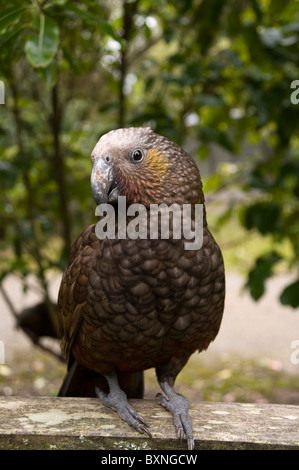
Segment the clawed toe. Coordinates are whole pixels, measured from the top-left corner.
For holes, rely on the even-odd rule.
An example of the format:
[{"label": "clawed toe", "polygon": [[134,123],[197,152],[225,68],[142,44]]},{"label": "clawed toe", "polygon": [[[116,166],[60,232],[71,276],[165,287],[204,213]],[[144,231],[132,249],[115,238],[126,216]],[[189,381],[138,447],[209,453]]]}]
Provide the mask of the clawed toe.
[{"label": "clawed toe", "polygon": [[139,424],[138,427],[139,432],[144,433],[146,433],[151,439],[152,437],[152,436],[149,430],[144,426]]},{"label": "clawed toe", "polygon": [[102,390],[97,387],[95,388],[96,394],[100,399],[103,404],[111,408],[118,413],[119,416],[126,422],[139,432],[142,433],[146,433],[149,437],[153,437],[147,428],[147,424],[144,420],[128,402],[126,394],[119,388],[115,374],[111,373],[112,374],[106,375],[106,377],[109,385],[111,386],[109,394],[104,393]]},{"label": "clawed toe", "polygon": [[[115,372],[113,371],[110,373],[105,375],[109,386],[109,394],[104,393],[101,389],[97,388],[95,389],[97,396],[101,399],[102,403],[116,411],[121,418],[139,432],[141,433],[145,433],[151,438],[152,436],[144,420],[143,419],[128,402],[126,394],[120,389]],[[156,396],[157,402],[172,413],[174,425],[176,429],[177,436],[181,442],[186,435],[189,450],[194,449],[194,443],[192,427],[188,412],[188,400],[183,396],[175,392],[169,383],[159,381],[161,388],[167,397],[159,393]]]},{"label": "clawed toe", "polygon": [[183,396],[174,392],[173,388],[169,386],[169,384],[164,383],[160,383],[162,390],[168,395],[168,399],[159,392],[156,396],[157,402],[168,410],[172,413],[174,425],[176,429],[177,437],[181,442],[186,434],[188,449],[190,450],[194,450],[194,443],[193,432],[191,422],[188,413],[188,400]]}]

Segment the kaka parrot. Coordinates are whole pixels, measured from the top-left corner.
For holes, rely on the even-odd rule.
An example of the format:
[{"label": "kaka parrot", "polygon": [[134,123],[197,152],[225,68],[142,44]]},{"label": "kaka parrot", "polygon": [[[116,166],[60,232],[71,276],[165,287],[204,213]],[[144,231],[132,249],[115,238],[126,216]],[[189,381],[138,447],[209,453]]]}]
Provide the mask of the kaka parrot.
[{"label": "kaka parrot", "polygon": [[157,394],[157,401],[171,412],[178,437],[182,439],[186,435],[189,450],[194,448],[194,440],[187,399],[173,390],[175,379],[193,353],[207,349],[218,333],[223,315],[225,292],[225,278],[222,254],[207,225],[201,177],[195,161],[180,147],[168,139],[153,132],[151,128],[130,127],[111,131],[101,137],[92,153],[91,188],[96,205],[105,204],[116,209],[119,196],[126,196],[126,207],[139,203],[149,212],[152,204],[203,206],[202,245],[200,249],[186,249],[184,238],[169,237],[142,237],[133,239],[116,233],[114,237],[98,238],[95,224],[87,227],[79,236],[72,246],[68,265],[62,278],[58,299],[62,350],[68,362],[68,370],[59,392],[59,396],[97,396],[107,406],[117,411],[120,417],[140,432],[150,433],[145,422],[129,403],[128,398],[141,398],[143,393],[143,370],[155,368],[158,382],[164,394]]}]

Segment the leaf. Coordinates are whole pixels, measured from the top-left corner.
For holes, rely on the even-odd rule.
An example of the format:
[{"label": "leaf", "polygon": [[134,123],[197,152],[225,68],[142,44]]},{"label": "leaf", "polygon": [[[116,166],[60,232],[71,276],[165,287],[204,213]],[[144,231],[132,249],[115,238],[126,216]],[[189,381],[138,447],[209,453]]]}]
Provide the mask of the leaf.
[{"label": "leaf", "polygon": [[210,191],[217,191],[219,188],[221,184],[221,178],[218,172],[207,177],[204,182],[204,189],[206,193]]},{"label": "leaf", "polygon": [[7,31],[7,27],[8,29],[12,24],[17,23],[20,21],[20,17],[22,12],[26,9],[27,9],[27,6],[23,6],[21,7],[13,8],[5,11],[1,16],[0,21],[0,33],[3,33]]},{"label": "leaf", "polygon": [[67,5],[67,9],[72,11],[77,14],[78,17],[90,24],[96,25],[102,33],[106,34],[112,37],[116,40],[120,42],[121,42],[121,37],[117,36],[113,28],[110,23],[99,18],[95,15],[87,10],[82,10],[84,9],[80,8],[72,3],[71,3]]},{"label": "leaf", "polygon": [[9,188],[13,186],[15,182],[16,178],[16,168],[8,162],[1,160],[0,161],[0,184],[7,188]]},{"label": "leaf", "polygon": [[279,44],[280,44],[283,37],[281,30],[281,29],[273,27],[268,27],[270,28],[267,28],[262,32],[260,36],[262,41],[264,45],[270,48],[275,48]]},{"label": "leaf", "polygon": [[223,107],[224,103],[223,99],[221,96],[217,96],[213,94],[210,94],[202,93],[197,97],[196,98],[196,103],[200,106],[206,106],[214,108],[219,108]]},{"label": "leaf", "polygon": [[294,308],[295,308],[299,307],[299,280],[298,280],[293,283],[287,286],[283,291],[280,297],[280,300],[283,305],[288,305]]},{"label": "leaf", "polygon": [[2,49],[4,45],[8,46],[9,40],[10,42],[13,38],[15,43],[16,38],[25,28],[24,24],[22,27],[12,29],[9,33],[7,33],[0,38],[0,50]]},{"label": "leaf", "polygon": [[217,227],[221,228],[222,227],[230,220],[231,220],[234,210],[234,203],[231,203],[227,209],[218,217],[217,223]]},{"label": "leaf", "polygon": [[272,234],[278,229],[279,225],[280,218],[281,212],[281,207],[275,202],[259,202],[246,208],[243,214],[243,218],[242,222],[248,230],[256,227],[263,236],[268,233]]},{"label": "leaf", "polygon": [[57,79],[57,73],[56,64],[55,62],[51,62],[47,67],[41,68],[40,67],[40,72],[43,79],[48,89],[50,90],[55,86]]},{"label": "leaf", "polygon": [[39,20],[38,32],[33,33],[27,40],[25,44],[25,52],[28,60],[32,66],[37,68],[41,67],[46,68],[52,61],[57,51],[59,42],[59,28],[57,22],[41,13]]},{"label": "leaf", "polygon": [[71,50],[67,50],[69,49],[66,47],[62,47],[63,53],[64,58],[70,67],[73,72],[78,75],[82,73],[83,72],[82,68],[80,68],[78,61],[75,59],[74,58]]},{"label": "leaf", "polygon": [[254,267],[250,271],[248,276],[248,280],[245,287],[248,288],[253,299],[257,301],[261,298],[265,291],[265,282],[273,273],[272,269],[274,264],[278,262],[282,258],[274,251],[269,253],[258,258]]},{"label": "leaf", "polygon": [[208,145],[203,143],[202,143],[197,150],[197,152],[196,153],[198,158],[203,161],[207,159],[209,155],[210,149]]},{"label": "leaf", "polygon": [[264,65],[265,61],[267,57],[264,50],[263,43],[260,36],[257,31],[256,25],[252,23],[247,23],[244,27],[242,31],[243,36],[251,58],[251,61],[257,65]]}]

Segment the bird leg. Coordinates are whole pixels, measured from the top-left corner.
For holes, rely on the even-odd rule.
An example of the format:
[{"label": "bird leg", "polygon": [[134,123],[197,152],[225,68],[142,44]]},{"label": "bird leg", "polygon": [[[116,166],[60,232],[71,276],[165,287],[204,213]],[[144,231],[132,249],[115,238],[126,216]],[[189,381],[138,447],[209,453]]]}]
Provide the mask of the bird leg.
[{"label": "bird leg", "polygon": [[109,393],[107,394],[97,387],[95,388],[96,394],[100,399],[103,404],[111,408],[118,413],[119,416],[130,425],[140,432],[145,432],[150,437],[152,437],[151,434],[146,427],[147,426],[145,422],[128,402],[126,394],[120,389],[116,372],[114,370],[108,374],[104,374],[109,386]]},{"label": "bird leg", "polygon": [[159,381],[159,385],[166,395],[167,395],[168,399],[164,397],[160,392],[156,396],[158,403],[167,409],[172,413],[173,419],[174,424],[176,429],[178,438],[182,440],[185,433],[187,438],[188,448],[190,450],[194,449],[194,443],[193,432],[191,422],[188,413],[189,404],[187,399],[182,395],[175,392],[173,388],[168,382],[164,381]]}]

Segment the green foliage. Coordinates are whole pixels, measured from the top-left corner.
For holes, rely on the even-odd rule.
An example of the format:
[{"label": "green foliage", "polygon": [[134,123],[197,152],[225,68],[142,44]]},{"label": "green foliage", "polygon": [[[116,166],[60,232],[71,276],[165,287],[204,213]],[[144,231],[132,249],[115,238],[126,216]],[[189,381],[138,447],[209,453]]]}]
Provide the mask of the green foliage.
[{"label": "green foliage", "polygon": [[280,256],[275,252],[271,252],[266,255],[259,257],[256,261],[254,268],[249,272],[247,286],[250,290],[251,295],[254,300],[257,300],[261,298],[265,291],[265,282],[268,278],[272,276],[273,272],[273,265],[280,260]]},{"label": "green foliage", "polygon": [[[286,259],[279,246],[287,242],[293,252],[287,259],[289,269],[298,270],[299,248],[299,174],[298,105],[291,103],[291,83],[299,77],[299,3],[295,1],[246,0],[241,2],[226,0],[180,0],[176,2],[140,0],[85,1],[53,0],[8,1],[0,9],[0,78],[5,82],[6,104],[0,107],[0,149],[2,157],[0,164],[0,185],[2,190],[1,241],[2,256],[1,279],[12,271],[17,271],[26,280],[29,271],[37,275],[47,296],[47,273],[50,268],[64,269],[72,240],[84,226],[93,222],[94,206],[89,187],[91,150],[101,134],[115,127],[133,125],[151,125],[154,129],[187,148],[190,143],[199,159],[208,161],[212,148],[223,149],[234,161],[233,172],[215,166],[210,178],[205,178],[206,193],[210,194],[240,188],[247,197],[224,203],[218,226],[223,226],[233,217],[237,217],[247,230],[272,239],[268,252],[258,255],[250,270],[247,286],[255,299],[262,297],[265,281]],[[297,281],[281,293],[282,304],[299,307]]]},{"label": "green foliage", "polygon": [[244,212],[244,219],[243,223],[247,229],[257,228],[262,235],[269,233],[273,233],[278,229],[279,231],[279,223],[281,215],[281,208],[279,204],[275,202],[258,202],[249,206]]},{"label": "green foliage", "polygon": [[282,293],[280,297],[281,303],[284,305],[289,305],[295,308],[298,307],[299,303],[299,281],[295,281],[285,288]]},{"label": "green foliage", "polygon": [[36,29],[32,35],[27,38],[24,49],[29,63],[34,67],[38,68],[40,67],[44,68],[51,64],[57,52],[59,43],[59,28],[57,22],[42,13],[39,16],[38,21],[33,24],[34,28]]}]

